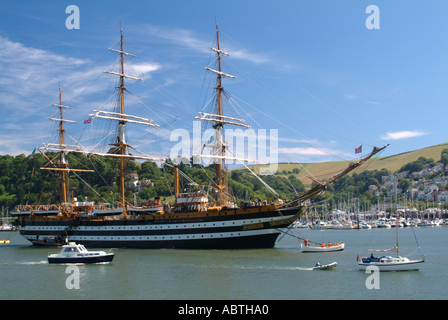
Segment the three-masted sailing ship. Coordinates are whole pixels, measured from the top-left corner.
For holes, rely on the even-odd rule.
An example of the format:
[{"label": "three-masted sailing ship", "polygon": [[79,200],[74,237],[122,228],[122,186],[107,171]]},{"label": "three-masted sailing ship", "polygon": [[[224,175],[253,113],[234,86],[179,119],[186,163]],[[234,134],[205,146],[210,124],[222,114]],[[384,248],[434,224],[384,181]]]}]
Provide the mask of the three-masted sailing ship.
[{"label": "three-masted sailing ship", "polygon": [[[127,123],[157,127],[153,120],[127,114],[124,96],[126,90],[125,79],[139,80],[141,79],[124,74],[124,55],[132,55],[123,51],[123,39],[122,30],[119,50],[110,49],[120,55],[120,72],[104,71],[120,78],[118,110],[110,111],[95,110],[91,118],[108,119],[118,123],[117,136],[110,151],[105,153],[81,150],[84,154],[118,158],[120,162],[120,200],[118,207],[109,207],[102,203],[68,201],[66,196],[65,173],[70,171],[65,158],[68,146],[64,144],[63,131],[62,104],[60,100],[61,115],[59,119],[61,140],[53,147],[61,153],[59,163],[53,165],[53,170],[61,171],[61,203],[48,209],[29,205],[17,207],[12,214],[18,217],[20,234],[32,242],[41,237],[53,237],[63,234],[71,241],[90,247],[164,248],[207,249],[243,248],[265,248],[274,247],[277,237],[306,210],[305,201],[325,190],[327,186],[358,167],[384,148],[376,148],[367,156],[325,182],[316,181],[315,186],[302,195],[297,195],[291,200],[277,200],[272,203],[247,203],[240,207],[229,201],[229,193],[225,177],[222,173],[226,160],[233,159],[226,151],[226,144],[222,134],[225,124],[249,128],[244,120],[225,115],[222,108],[223,92],[223,79],[232,76],[221,71],[221,57],[228,54],[220,49],[218,24],[216,26],[217,48],[210,47],[216,56],[217,69],[205,68],[216,76],[216,89],[215,109],[207,113],[202,111],[196,119],[212,124],[215,134],[212,155],[202,155],[213,159],[216,175],[213,187],[218,198],[209,201],[210,195],[203,188],[193,192],[180,192],[178,167],[174,167],[175,187],[175,197],[174,204],[162,204],[159,199],[156,203],[145,206],[132,206],[125,201],[124,163],[127,159],[164,160],[145,156],[140,157],[130,154],[125,129]],[[80,152],[79,148],[70,151]]]}]

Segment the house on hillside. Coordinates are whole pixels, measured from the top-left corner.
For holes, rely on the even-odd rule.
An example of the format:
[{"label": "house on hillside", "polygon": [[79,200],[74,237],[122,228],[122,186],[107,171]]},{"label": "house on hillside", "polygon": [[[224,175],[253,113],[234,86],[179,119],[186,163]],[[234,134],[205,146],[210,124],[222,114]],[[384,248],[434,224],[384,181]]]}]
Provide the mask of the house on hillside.
[{"label": "house on hillside", "polygon": [[137,186],[139,177],[138,174],[134,173],[131,173],[125,177],[125,187],[126,189],[130,189],[134,190]]},{"label": "house on hillside", "polygon": [[409,196],[410,196],[412,200],[417,199],[417,197],[420,191],[418,190],[420,189],[415,188],[411,188],[410,191]]},{"label": "house on hillside", "polygon": [[138,191],[140,191],[149,187],[150,186],[154,187],[154,183],[151,182],[151,180],[142,180],[140,181],[139,181],[137,185]]},{"label": "house on hillside", "polygon": [[436,165],[436,166],[433,167],[433,171],[436,173],[442,172],[444,170],[444,166],[443,163],[438,162]]},{"label": "house on hillside", "polygon": [[448,204],[448,191],[442,191],[438,193],[437,198],[437,202],[441,204]]},{"label": "house on hillside", "polygon": [[409,176],[409,171],[404,171],[397,174],[397,179],[399,179],[408,178]]},{"label": "house on hillside", "polygon": [[369,191],[375,196],[379,196],[380,193],[380,189],[375,185],[370,185],[369,187]]},{"label": "house on hillside", "polygon": [[431,181],[429,181],[424,184],[424,192],[427,194],[431,193],[435,191],[438,191],[438,186]]},{"label": "house on hillside", "polygon": [[426,201],[433,201],[433,202],[437,201],[438,190],[435,190],[427,194],[426,195]]}]

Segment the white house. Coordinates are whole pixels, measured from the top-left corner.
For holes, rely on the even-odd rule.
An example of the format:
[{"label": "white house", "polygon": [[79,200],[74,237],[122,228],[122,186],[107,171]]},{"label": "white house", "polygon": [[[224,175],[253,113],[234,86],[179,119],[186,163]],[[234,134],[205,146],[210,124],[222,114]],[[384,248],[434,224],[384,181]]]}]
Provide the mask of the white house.
[{"label": "white house", "polygon": [[448,204],[448,191],[444,191],[440,192],[437,196],[437,202],[440,203],[444,204]]}]

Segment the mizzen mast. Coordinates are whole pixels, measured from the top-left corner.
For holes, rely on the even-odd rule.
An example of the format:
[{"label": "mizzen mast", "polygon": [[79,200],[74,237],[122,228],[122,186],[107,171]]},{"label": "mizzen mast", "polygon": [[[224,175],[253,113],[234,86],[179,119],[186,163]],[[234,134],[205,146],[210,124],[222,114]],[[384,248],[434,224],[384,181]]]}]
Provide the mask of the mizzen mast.
[{"label": "mizzen mast", "polygon": [[216,22],[216,30],[217,48],[211,47],[209,48],[217,54],[217,70],[206,67],[205,69],[217,75],[216,89],[216,108],[215,113],[210,113],[200,112],[200,116],[196,117],[196,119],[212,122],[214,131],[215,131],[214,144],[206,147],[213,147],[213,155],[192,155],[198,157],[210,158],[214,160],[216,175],[216,183],[214,186],[218,191],[218,199],[217,204],[218,206],[223,205],[227,202],[224,198],[223,191],[227,186],[227,181],[224,182],[222,172],[225,165],[225,160],[251,161],[249,160],[226,156],[226,146],[223,136],[223,130],[224,124],[234,125],[249,128],[251,127],[246,124],[244,120],[223,115],[222,100],[222,95],[224,91],[222,80],[225,77],[237,79],[232,75],[223,72],[221,66],[222,55],[231,56],[226,52],[222,51],[220,47],[220,35],[218,25]]}]

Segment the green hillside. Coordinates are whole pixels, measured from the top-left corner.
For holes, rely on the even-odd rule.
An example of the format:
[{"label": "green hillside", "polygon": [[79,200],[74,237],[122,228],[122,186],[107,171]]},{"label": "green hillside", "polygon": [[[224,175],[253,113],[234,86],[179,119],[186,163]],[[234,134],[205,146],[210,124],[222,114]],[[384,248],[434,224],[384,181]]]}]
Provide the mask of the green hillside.
[{"label": "green hillside", "polygon": [[[391,156],[374,158],[371,159],[358,169],[353,172],[359,174],[366,170],[380,170],[385,168],[392,172],[396,172],[403,166],[410,162],[415,161],[420,157],[432,158],[436,161],[440,160],[442,150],[448,148],[448,142],[441,144],[417,150],[407,152]],[[313,177],[321,181],[326,179],[348,167],[349,161],[331,161],[333,162],[311,163],[302,164],[292,163],[283,163],[279,164],[279,171],[286,170],[288,176],[294,174],[297,179],[301,180],[304,185],[309,185],[313,182],[307,178],[311,173]],[[294,167],[301,171],[297,174],[293,173]],[[257,168],[254,170],[258,171]]]}]

